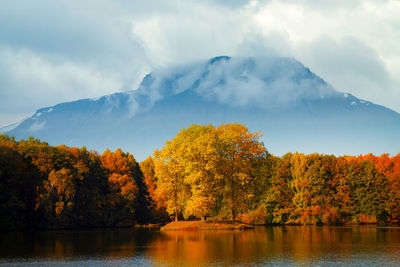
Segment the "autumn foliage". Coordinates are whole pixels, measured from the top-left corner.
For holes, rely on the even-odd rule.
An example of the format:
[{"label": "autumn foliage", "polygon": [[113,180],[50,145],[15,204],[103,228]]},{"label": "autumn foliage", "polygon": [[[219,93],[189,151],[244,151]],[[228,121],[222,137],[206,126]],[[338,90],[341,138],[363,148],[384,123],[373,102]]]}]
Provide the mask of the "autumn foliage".
[{"label": "autumn foliage", "polygon": [[40,228],[114,227],[132,225],[139,222],[146,222],[150,220],[150,198],[143,180],[143,175],[138,164],[131,154],[123,152],[119,149],[113,152],[107,150],[101,155],[83,148],[60,146],[50,146],[46,143],[33,138],[17,142],[12,138],[5,136],[0,136],[0,228],[7,229]]},{"label": "autumn foliage", "polygon": [[394,157],[384,154],[379,157],[373,155],[336,157],[332,155],[289,153],[279,158],[267,153],[258,133],[252,133],[242,124],[226,124],[218,127],[197,125],[182,130],[159,151],[154,152],[154,194],[165,198],[163,204],[172,218],[199,218],[209,217],[219,220],[230,219],[259,224],[330,224],[399,222],[400,202],[400,154]]},{"label": "autumn foliage", "polygon": [[216,128],[212,126],[193,125],[187,129],[183,129],[175,138],[167,142],[163,149],[154,153],[155,173],[157,180],[156,194],[167,197],[166,205],[167,211],[177,219],[181,215],[186,218],[191,216],[204,218],[208,216],[228,216],[234,220],[239,213],[245,211],[243,200],[247,200],[252,197],[253,174],[256,170],[256,164],[259,159],[266,156],[266,150],[259,140],[259,133],[251,133],[243,124],[224,124]]},{"label": "autumn foliage", "polygon": [[82,148],[59,146],[52,146],[33,138],[17,141],[10,137],[0,134],[0,229],[108,227],[130,226],[136,223],[159,222],[182,219],[234,220],[257,224],[327,224],[400,223],[400,154],[393,156],[387,155],[335,156],[331,155],[290,153],[280,157],[269,154],[260,139],[261,133],[250,132],[243,124],[224,124],[217,127],[210,125],[194,125],[182,130],[162,148],[139,164],[131,154],[118,149],[114,152],[107,150],[102,154]]}]

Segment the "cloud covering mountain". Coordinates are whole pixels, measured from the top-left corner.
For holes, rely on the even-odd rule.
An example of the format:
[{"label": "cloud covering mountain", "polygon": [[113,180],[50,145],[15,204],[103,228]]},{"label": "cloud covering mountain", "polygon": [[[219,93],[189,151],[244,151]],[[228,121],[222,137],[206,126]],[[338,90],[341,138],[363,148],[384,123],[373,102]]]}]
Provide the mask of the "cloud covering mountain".
[{"label": "cloud covering mountain", "polygon": [[398,46],[400,42],[400,29],[399,24],[400,2],[391,0],[337,1],[247,0],[224,1],[218,0],[195,1],[165,0],[130,1],[118,0],[57,1],[45,0],[30,1],[24,0],[14,0],[2,3],[0,12],[0,126],[5,125],[22,119],[33,114],[36,109],[58,103],[99,96],[116,92],[125,92],[136,89],[145,74],[161,67],[188,63],[226,54],[238,57],[252,56],[256,57],[275,56],[292,57],[298,59],[340,91],[346,91],[365,99],[400,111],[400,53]]},{"label": "cloud covering mountain", "polygon": [[261,130],[264,135],[263,139],[270,152],[277,154],[298,151],[306,153],[316,152],[341,154],[376,153],[398,153],[400,149],[400,115],[392,110],[357,98],[347,93],[340,93],[293,58],[270,57],[266,58],[232,58],[223,56],[200,62],[156,69],[145,77],[137,90],[109,95],[94,99],[84,99],[40,109],[31,117],[25,120],[9,133],[19,138],[34,136],[54,144],[64,144],[76,146],[85,146],[101,151],[107,148],[113,149],[120,147],[131,152],[140,160],[151,154],[153,150],[162,146],[166,139],[170,139],[182,128],[194,124],[239,122],[245,124],[253,131]]}]

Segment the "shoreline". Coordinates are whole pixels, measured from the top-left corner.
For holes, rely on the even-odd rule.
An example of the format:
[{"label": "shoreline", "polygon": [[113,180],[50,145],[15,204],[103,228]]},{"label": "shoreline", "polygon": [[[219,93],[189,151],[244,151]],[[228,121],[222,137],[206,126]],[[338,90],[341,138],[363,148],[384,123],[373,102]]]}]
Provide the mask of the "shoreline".
[{"label": "shoreline", "polygon": [[254,229],[255,227],[254,225],[248,224],[241,222],[214,222],[192,221],[181,221],[175,222],[175,221],[167,224],[160,229],[161,231],[170,230],[187,230],[191,231],[196,230],[239,230]]}]

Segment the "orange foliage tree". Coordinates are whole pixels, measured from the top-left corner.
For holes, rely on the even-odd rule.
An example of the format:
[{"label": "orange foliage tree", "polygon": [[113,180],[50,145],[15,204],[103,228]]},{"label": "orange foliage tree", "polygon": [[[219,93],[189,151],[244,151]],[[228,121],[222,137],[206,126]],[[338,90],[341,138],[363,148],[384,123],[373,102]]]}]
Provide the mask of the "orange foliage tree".
[{"label": "orange foliage tree", "polygon": [[107,195],[107,201],[108,205],[106,218],[113,227],[120,224],[129,224],[133,223],[138,191],[134,176],[133,169],[137,163],[136,162],[131,154],[127,153],[126,154],[120,149],[118,149],[114,152],[107,150],[102,154],[100,158],[103,165],[109,172],[108,182],[109,186],[109,191]]}]

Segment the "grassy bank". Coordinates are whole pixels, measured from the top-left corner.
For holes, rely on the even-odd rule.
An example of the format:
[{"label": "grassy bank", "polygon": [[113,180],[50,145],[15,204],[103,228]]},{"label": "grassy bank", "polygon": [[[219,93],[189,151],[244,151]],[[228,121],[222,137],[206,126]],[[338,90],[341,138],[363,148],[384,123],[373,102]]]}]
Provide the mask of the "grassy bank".
[{"label": "grassy bank", "polygon": [[252,225],[239,222],[212,222],[192,221],[179,221],[177,222],[173,222],[169,223],[160,229],[163,230],[233,230],[252,229],[255,227]]}]

